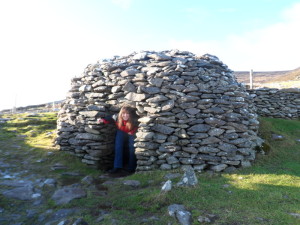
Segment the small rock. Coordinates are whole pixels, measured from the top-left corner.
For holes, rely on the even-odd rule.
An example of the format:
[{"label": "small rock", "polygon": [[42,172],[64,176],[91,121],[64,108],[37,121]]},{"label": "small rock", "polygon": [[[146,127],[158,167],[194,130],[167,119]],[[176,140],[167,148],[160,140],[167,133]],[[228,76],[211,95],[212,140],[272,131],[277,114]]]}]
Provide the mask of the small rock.
[{"label": "small rock", "polygon": [[173,181],[170,180],[166,181],[164,185],[162,187],[161,191],[166,192],[170,191],[172,188],[172,182]]},{"label": "small rock", "polygon": [[57,225],[66,225],[70,224],[71,221],[69,220],[62,220],[64,221],[60,221]]},{"label": "small rock", "polygon": [[108,179],[109,178],[109,174],[104,174],[98,177],[101,179]]},{"label": "small rock", "polygon": [[182,210],[180,211],[185,210],[185,207],[183,205],[175,204],[171,204],[173,205],[168,206],[168,212],[170,216],[174,217],[176,212]]},{"label": "small rock", "polygon": [[251,162],[247,161],[242,161],[241,164],[243,168],[251,167]]},{"label": "small rock", "polygon": [[25,135],[16,135],[16,137],[21,138],[25,138],[29,136]]},{"label": "small rock", "polygon": [[14,177],[10,175],[6,175],[2,178],[7,179],[13,179]]},{"label": "small rock", "polygon": [[59,163],[57,163],[50,168],[53,170],[66,169],[68,168],[66,166]]},{"label": "small rock", "polygon": [[159,221],[159,218],[155,216],[150,216],[152,217],[142,219],[143,224],[144,223],[151,224],[151,221]]},{"label": "small rock", "polygon": [[168,208],[169,215],[176,218],[180,224],[184,225],[188,225],[192,224],[192,217],[190,212],[186,210],[184,206],[183,205],[173,204],[174,205],[170,205]]},{"label": "small rock", "polygon": [[86,197],[86,192],[82,189],[81,188],[76,186],[77,185],[69,185],[71,186],[66,186],[62,188],[57,190],[52,196],[52,198],[58,206],[59,205],[69,203],[70,201],[74,199]]},{"label": "small rock", "polygon": [[198,180],[194,171],[192,167],[186,167],[185,170],[184,174],[180,182],[177,183],[177,186],[194,186],[198,184]]},{"label": "small rock", "polygon": [[290,215],[296,218],[300,219],[300,213],[289,213]]},{"label": "small rock", "polygon": [[34,199],[41,197],[41,194],[39,193],[34,193],[34,195],[33,193],[31,197]]},{"label": "small rock", "polygon": [[93,184],[95,180],[94,179],[92,176],[87,176],[85,177],[80,181],[84,184],[89,185]]},{"label": "small rock", "polygon": [[39,159],[34,162],[38,163],[41,163],[46,161],[46,159]]},{"label": "small rock", "polygon": [[140,182],[135,180],[126,180],[122,183],[125,185],[129,186],[136,187],[140,186]]},{"label": "small rock", "polygon": [[284,136],[276,134],[272,134],[271,136],[272,140],[283,140],[284,138]]},{"label": "small rock", "polygon": [[199,221],[197,222],[204,223],[210,223],[214,222],[214,221],[217,217],[216,215],[212,214],[208,214],[205,216],[199,216],[197,220]]},{"label": "small rock", "polygon": [[188,211],[179,211],[176,213],[176,217],[180,224],[181,223],[183,225],[188,225],[192,224],[192,220],[191,213]]},{"label": "small rock", "polygon": [[211,221],[208,217],[200,216],[199,216],[197,220],[199,221],[197,222],[204,223],[210,223]]},{"label": "small rock", "polygon": [[55,179],[49,178],[45,180],[43,184],[50,187],[55,187],[57,182],[56,181]]},{"label": "small rock", "polygon": [[226,164],[220,164],[218,165],[212,166],[211,169],[212,170],[216,172],[220,172],[227,168],[229,166]]}]

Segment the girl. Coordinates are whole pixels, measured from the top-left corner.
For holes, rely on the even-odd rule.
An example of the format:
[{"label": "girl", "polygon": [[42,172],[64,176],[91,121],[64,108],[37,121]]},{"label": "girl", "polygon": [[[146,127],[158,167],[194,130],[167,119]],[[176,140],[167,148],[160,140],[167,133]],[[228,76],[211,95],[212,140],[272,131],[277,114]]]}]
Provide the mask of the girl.
[{"label": "girl", "polygon": [[136,167],[136,160],[134,144],[135,134],[138,128],[137,115],[134,108],[127,106],[123,106],[120,111],[118,116],[117,121],[113,120],[112,118],[108,119],[98,119],[96,123],[102,123],[107,124],[111,122],[115,122],[117,129],[115,140],[115,148],[114,167],[108,173],[116,173],[120,172],[124,166],[124,150],[128,147],[129,154],[128,157],[128,165],[125,169],[129,172],[134,172]]}]

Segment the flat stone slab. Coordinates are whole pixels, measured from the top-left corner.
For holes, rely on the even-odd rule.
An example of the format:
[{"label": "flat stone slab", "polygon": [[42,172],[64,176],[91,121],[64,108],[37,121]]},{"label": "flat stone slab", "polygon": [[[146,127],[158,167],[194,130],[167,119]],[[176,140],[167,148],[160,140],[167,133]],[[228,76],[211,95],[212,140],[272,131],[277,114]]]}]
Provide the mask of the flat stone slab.
[{"label": "flat stone slab", "polygon": [[19,187],[31,186],[32,184],[32,182],[30,181],[14,180],[5,180],[7,181],[0,182],[0,185],[6,186]]},{"label": "flat stone slab", "polygon": [[23,187],[19,187],[9,190],[2,192],[3,196],[8,197],[6,198],[11,198],[21,200],[32,200],[33,198],[34,191],[32,186],[25,186]]},{"label": "flat stone slab", "polygon": [[[53,222],[58,222],[58,221],[66,219],[67,217],[78,212],[79,210],[80,209],[72,208],[70,209],[61,209],[57,211],[52,213],[53,214],[48,215],[48,217],[50,217],[45,224],[61,224],[59,223],[55,223]],[[61,223],[64,224],[66,223]]]},{"label": "flat stone slab", "polygon": [[123,183],[124,185],[129,186],[136,187],[140,186],[140,182],[135,180],[125,180]]},{"label": "flat stone slab", "polygon": [[77,186],[79,185],[69,185],[71,186],[66,186],[62,188],[57,190],[52,196],[52,200],[56,201],[55,202],[55,204],[59,205],[68,203],[74,199],[86,197],[86,192],[80,187]]}]

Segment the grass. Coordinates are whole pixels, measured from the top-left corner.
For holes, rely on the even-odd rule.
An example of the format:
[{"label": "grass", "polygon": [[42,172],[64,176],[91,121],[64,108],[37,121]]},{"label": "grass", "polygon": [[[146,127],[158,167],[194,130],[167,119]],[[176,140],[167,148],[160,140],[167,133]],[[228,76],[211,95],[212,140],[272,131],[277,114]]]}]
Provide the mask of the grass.
[{"label": "grass", "polygon": [[[78,207],[83,210],[80,216],[90,224],[98,224],[97,219],[101,210],[111,212],[104,216],[100,224],[112,224],[114,219],[119,224],[178,224],[175,219],[169,216],[167,208],[172,204],[183,204],[192,214],[194,224],[200,224],[197,220],[198,216],[212,217],[212,224],[247,224],[252,225],[256,224],[289,225],[300,224],[300,219],[293,217],[289,213],[300,213],[300,141],[300,121],[268,118],[261,118],[260,136],[264,138],[269,149],[266,155],[258,154],[254,165],[249,168],[240,169],[232,173],[222,173],[218,174],[206,173],[197,173],[199,184],[192,188],[173,187],[170,192],[162,193],[161,188],[166,179],[164,177],[168,172],[177,173],[182,171],[156,171],[134,174],[128,177],[115,180],[113,185],[102,185],[99,179],[99,185],[103,190],[108,191],[108,195],[98,195],[96,191],[88,189],[87,197],[74,200],[63,206],[56,206],[52,200],[48,200],[41,210]],[[25,156],[32,161],[31,172],[38,173],[43,177],[55,177],[61,185],[66,185],[80,181],[84,176],[89,175],[98,179],[102,172],[85,165],[76,157],[57,150],[53,145],[56,123],[56,113],[47,113],[30,118],[27,114],[10,116],[12,120],[1,125],[0,134],[1,149],[0,154],[1,158],[13,163]],[[8,211],[13,211],[15,206],[20,207],[23,203],[7,200],[0,193],[0,206]],[[123,186],[122,180],[139,180],[141,185],[137,187]],[[67,169],[49,172],[49,168],[56,163],[67,165]],[[83,175],[77,179],[61,173],[75,171]],[[272,134],[279,134],[284,136],[284,140],[276,141],[272,140]],[[43,167],[39,167],[36,161],[44,158]],[[16,141],[19,135],[28,135],[22,140]],[[10,148],[11,145],[17,143],[21,148]],[[7,151],[14,151],[14,157],[10,157]],[[174,185],[179,181],[180,177],[172,180]],[[29,225],[33,220],[24,223]]]}]

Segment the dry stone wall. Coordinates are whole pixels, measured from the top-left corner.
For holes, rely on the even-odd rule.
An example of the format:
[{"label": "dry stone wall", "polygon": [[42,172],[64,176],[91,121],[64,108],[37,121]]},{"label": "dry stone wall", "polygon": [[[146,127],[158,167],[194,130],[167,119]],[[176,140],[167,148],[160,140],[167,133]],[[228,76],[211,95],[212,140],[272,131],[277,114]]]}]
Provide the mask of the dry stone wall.
[{"label": "dry stone wall", "polygon": [[257,113],[261,116],[268,117],[280,118],[291,119],[296,119],[300,117],[300,89],[296,88],[284,89],[278,89],[263,88],[259,89],[248,90],[248,91],[253,99],[255,105],[257,109]]},{"label": "dry stone wall", "polygon": [[244,166],[250,166],[255,157],[254,147],[261,144],[261,140],[257,135],[259,125],[251,97],[242,85],[237,82],[232,71],[215,56],[207,54],[199,57],[187,51],[170,50],[160,52],[146,51],[108,60],[102,60],[95,64],[88,65],[81,77],[72,79],[71,89],[59,114],[57,143],[62,151],[68,151],[82,158],[83,163],[95,165],[105,168],[112,165],[115,127],[96,124],[96,117],[110,115],[117,113],[123,104],[130,104],[136,107],[140,124],[136,136],[135,142],[137,161],[137,170],[141,171],[157,169],[168,170],[188,165],[199,171],[206,169],[217,171],[229,170]]}]

